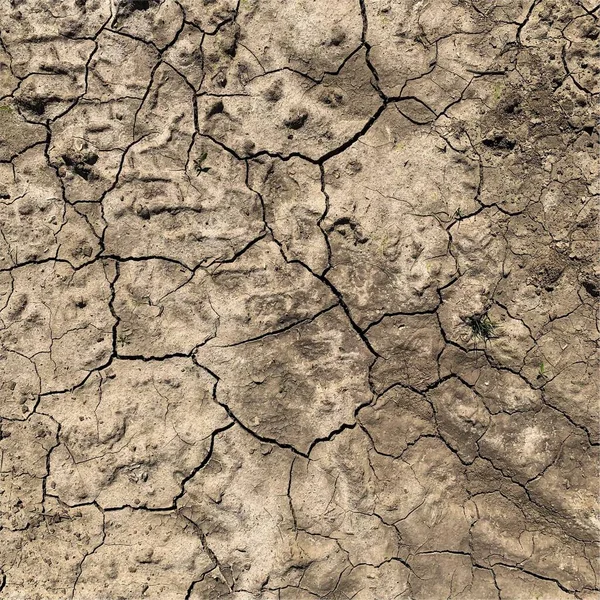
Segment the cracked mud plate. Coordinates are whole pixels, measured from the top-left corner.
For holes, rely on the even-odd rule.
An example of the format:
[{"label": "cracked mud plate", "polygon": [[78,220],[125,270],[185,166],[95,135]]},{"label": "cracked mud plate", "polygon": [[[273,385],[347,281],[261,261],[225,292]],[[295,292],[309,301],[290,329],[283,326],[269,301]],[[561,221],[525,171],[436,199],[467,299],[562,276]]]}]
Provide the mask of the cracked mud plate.
[{"label": "cracked mud plate", "polygon": [[7,0],[0,2],[0,599],[25,600],[600,600],[599,507],[598,200],[599,8],[588,0],[420,0]]}]

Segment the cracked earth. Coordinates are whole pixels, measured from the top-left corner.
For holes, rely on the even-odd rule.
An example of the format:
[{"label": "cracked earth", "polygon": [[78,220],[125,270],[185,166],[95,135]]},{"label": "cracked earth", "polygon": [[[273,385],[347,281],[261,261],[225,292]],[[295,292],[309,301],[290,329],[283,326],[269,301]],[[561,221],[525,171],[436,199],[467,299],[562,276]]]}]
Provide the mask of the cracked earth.
[{"label": "cracked earth", "polygon": [[598,600],[599,590],[597,306],[600,293],[597,223],[599,183],[597,100],[600,89],[598,7],[588,0],[94,0],[0,0],[0,597],[9,600],[255,600]]}]

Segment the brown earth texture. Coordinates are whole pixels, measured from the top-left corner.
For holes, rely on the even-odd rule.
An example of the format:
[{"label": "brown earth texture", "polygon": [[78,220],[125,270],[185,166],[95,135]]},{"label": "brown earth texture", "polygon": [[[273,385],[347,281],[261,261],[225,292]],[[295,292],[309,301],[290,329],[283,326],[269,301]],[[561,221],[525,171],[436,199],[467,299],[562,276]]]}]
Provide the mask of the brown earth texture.
[{"label": "brown earth texture", "polygon": [[598,262],[600,7],[591,0],[0,0],[0,599],[13,600],[594,600],[600,599],[598,450],[600,442],[598,382],[600,267]]}]

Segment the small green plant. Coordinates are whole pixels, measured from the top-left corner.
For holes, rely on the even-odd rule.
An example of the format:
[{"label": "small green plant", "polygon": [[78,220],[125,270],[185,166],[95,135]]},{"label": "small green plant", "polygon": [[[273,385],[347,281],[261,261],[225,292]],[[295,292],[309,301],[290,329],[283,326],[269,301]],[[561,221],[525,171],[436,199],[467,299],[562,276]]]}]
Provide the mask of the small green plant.
[{"label": "small green plant", "polygon": [[497,326],[489,317],[487,313],[482,313],[484,314],[470,316],[465,318],[464,321],[471,329],[473,338],[480,339],[485,342],[497,337]]},{"label": "small green plant", "polygon": [[543,361],[542,361],[539,366],[538,373],[538,377],[541,378],[545,377],[546,373],[545,365]]},{"label": "small green plant", "polygon": [[453,217],[456,220],[460,220],[463,216],[460,206],[455,211]]},{"label": "small green plant", "polygon": [[498,102],[501,98],[504,86],[502,83],[501,83],[494,87],[493,92],[493,97],[496,102]]},{"label": "small green plant", "polygon": [[117,341],[121,346],[123,346],[128,342],[129,336],[129,335],[122,331],[118,334]]},{"label": "small green plant", "polygon": [[207,152],[203,152],[200,157],[194,160],[194,167],[197,177],[202,173],[210,172],[210,167],[202,166],[207,157]]}]

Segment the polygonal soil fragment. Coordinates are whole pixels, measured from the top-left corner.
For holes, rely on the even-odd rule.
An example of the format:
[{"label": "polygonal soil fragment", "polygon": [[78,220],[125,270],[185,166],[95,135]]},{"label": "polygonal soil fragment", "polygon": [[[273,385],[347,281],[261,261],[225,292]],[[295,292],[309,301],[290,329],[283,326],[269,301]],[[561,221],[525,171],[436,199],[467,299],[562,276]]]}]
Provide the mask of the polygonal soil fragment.
[{"label": "polygonal soil fragment", "polygon": [[[0,160],[5,161],[10,160],[36,143],[41,143],[45,141],[46,133],[42,125],[31,123],[24,119],[19,113],[13,103],[4,99],[0,105],[0,129],[2,133],[0,136]],[[7,182],[2,181],[2,186]]]},{"label": "polygonal soil fragment", "polygon": [[366,565],[359,565],[352,569],[349,569],[341,576],[337,590],[340,598],[352,598],[356,600],[368,600],[374,597],[383,600],[406,597],[406,593],[410,593],[410,586],[408,580],[410,572],[406,566],[397,561],[391,561],[377,567]]},{"label": "polygonal soil fragment", "polygon": [[509,414],[540,408],[542,401],[542,395],[540,391],[534,389],[522,378],[510,371],[494,369],[482,365],[474,389],[479,395],[489,412],[493,414],[500,412],[505,412]]},{"label": "polygonal soil fragment", "polygon": [[175,38],[183,23],[184,16],[182,8],[176,0],[118,0],[116,9],[116,13],[110,24],[111,28],[116,31],[136,37],[148,42],[162,50]]},{"label": "polygonal soil fragment", "polygon": [[200,132],[209,135],[235,152],[237,156],[247,157],[262,152],[276,153],[283,156],[292,153],[299,153],[314,160],[333,152],[361,131],[380,107],[382,102],[370,82],[371,73],[366,64],[364,51],[360,50],[347,61],[337,75],[325,75],[322,82],[317,83],[295,72],[286,70],[273,72],[250,80],[244,88],[245,93],[217,98],[206,95],[198,97],[198,110],[200,121]]},{"label": "polygonal soil fragment", "polygon": [[559,515],[562,526],[572,536],[579,539],[594,541],[597,534],[597,526],[600,516],[597,504],[597,482],[599,474],[598,448],[589,445],[588,441],[582,434],[572,433],[562,445],[557,459],[532,481],[527,486],[533,500],[548,508],[548,511]]},{"label": "polygonal soil fragment", "polygon": [[459,213],[464,217],[475,210],[478,206],[475,200],[479,182],[479,167],[474,157],[455,151],[444,139],[428,128],[417,126],[401,115],[402,104],[394,104],[389,106],[369,131],[343,153],[326,162],[327,191],[330,195],[333,211],[329,219],[336,219],[336,212],[355,203],[366,208],[368,203],[385,207],[391,214],[404,215],[438,216],[443,222],[448,222]]},{"label": "polygonal soil fragment", "polygon": [[383,0],[369,0],[365,3],[368,22],[367,40],[372,46],[370,58],[380,77],[379,83],[387,95],[398,95],[408,78],[418,77],[430,70],[434,63],[435,55],[435,45],[422,41],[419,25],[419,12],[408,2],[394,2]]},{"label": "polygonal soil fragment", "polygon": [[107,362],[112,350],[112,328],[114,321],[109,308],[110,286],[102,264],[97,262],[76,271],[65,264],[49,262],[41,265],[28,265],[12,270],[13,284],[12,292],[6,305],[0,312],[0,344],[5,350],[20,353],[34,362],[41,381],[41,391],[46,392],[67,389],[79,384],[92,370]]},{"label": "polygonal soil fragment", "polygon": [[[337,219],[330,218],[331,269],[327,275],[329,280],[344,296],[354,318],[359,326],[366,327],[386,314],[424,312],[432,311],[439,304],[438,289],[450,281],[454,273],[455,266],[451,255],[447,253],[447,237],[443,229],[434,218],[402,216],[397,213],[387,213],[385,206],[371,204],[350,216],[344,216]],[[344,209],[338,213],[348,214]],[[335,208],[329,215],[335,215]]]},{"label": "polygonal soil fragment", "polygon": [[490,426],[479,442],[482,456],[490,459],[496,468],[521,483],[526,483],[537,476],[556,459],[565,440],[573,433],[573,429],[565,418],[554,410],[545,407],[536,413],[500,414],[491,416]]},{"label": "polygonal soil fragment", "polygon": [[274,335],[267,335],[254,341],[228,347],[211,346],[201,347],[196,351],[195,360],[208,368],[219,377],[218,400],[228,406],[243,424],[262,436],[293,447],[302,452],[307,452],[315,440],[326,436],[344,423],[353,423],[355,410],[361,405],[368,403],[372,396],[368,381],[368,370],[373,358],[359,336],[355,333],[342,310],[334,307],[315,317]]},{"label": "polygonal soil fragment", "polygon": [[57,444],[58,424],[46,416],[32,414],[24,421],[12,421],[0,419],[0,529],[5,528],[11,531],[18,531],[37,526],[43,522],[45,479],[48,475],[48,455]]},{"label": "polygonal soil fragment", "polygon": [[[55,36],[46,34],[37,38],[33,37],[16,43],[11,49],[12,60],[11,65],[14,73],[21,78],[27,78],[34,74],[44,76],[49,82],[61,80],[55,76],[61,76],[77,74],[84,75],[87,61],[96,49],[94,41],[83,39],[73,39],[66,36]],[[13,45],[9,43],[9,47]]]},{"label": "polygonal soil fragment", "polygon": [[533,534],[529,531],[524,515],[515,504],[498,492],[491,494],[481,494],[472,499],[477,509],[477,519],[472,528],[473,548],[473,555],[483,561],[484,566],[488,562],[492,565],[498,562],[520,563],[531,556],[533,548]]},{"label": "polygonal soil fragment", "polygon": [[[418,552],[466,552],[469,547],[469,533],[472,522],[472,515],[464,508],[468,497],[464,469],[459,459],[441,440],[432,438],[423,438],[407,449],[402,458],[411,467],[411,471],[423,489],[422,500],[396,526],[402,540],[402,550],[400,554],[405,558]],[[395,492],[402,497],[402,487]],[[394,485],[392,479],[389,484]]]},{"label": "polygonal soil fragment", "polygon": [[302,559],[303,572],[299,585],[309,593],[319,597],[323,597],[337,589],[338,575],[351,566],[348,555],[336,540],[322,537],[299,531],[297,535],[298,548]]},{"label": "polygonal soil fragment", "polygon": [[158,52],[150,46],[141,41],[106,30],[97,37],[98,49],[90,63],[87,92],[85,97],[90,100],[107,101],[129,98],[142,100],[150,82],[150,78],[158,58]]},{"label": "polygonal soil fragment", "polygon": [[[456,345],[450,344],[446,344],[439,358],[439,365],[440,379],[444,380],[453,375],[458,376],[463,382],[469,386],[476,386],[482,378],[484,386],[486,379],[492,369],[484,353],[480,349],[465,350]],[[502,394],[502,388],[497,393]],[[488,407],[491,412],[497,412],[492,410]],[[476,391],[480,392],[479,387]]]},{"label": "polygonal soil fragment", "polygon": [[435,598],[458,598],[462,600],[495,600],[499,597],[494,581],[493,573],[488,570],[474,567],[470,556],[461,554],[445,553],[419,553],[409,561],[412,572],[409,580],[412,597],[418,600],[429,600]]},{"label": "polygonal soil fragment", "polygon": [[215,335],[218,324],[218,315],[211,306],[207,288],[209,279],[202,269],[194,273],[177,263],[158,259],[124,262],[119,269],[119,276],[115,284],[114,310],[119,319],[117,330],[118,351],[121,356],[159,357],[176,353],[186,354]]},{"label": "polygonal soil fragment", "polygon": [[176,513],[136,511],[128,508],[114,512],[105,513],[105,525],[102,543],[93,554],[89,555],[81,567],[81,572],[74,590],[73,600],[87,600],[92,597],[115,598],[163,598],[167,600],[175,600],[183,597],[194,581],[199,579],[213,567],[213,562],[204,550],[201,538],[192,523]]},{"label": "polygonal soil fragment", "polygon": [[598,387],[598,380],[592,374],[596,371],[598,363],[598,342],[600,335],[596,327],[597,302],[591,302],[582,305],[570,314],[553,320],[543,327],[536,340],[536,345],[527,355],[522,372],[524,376],[534,387],[549,386],[549,397],[554,397],[558,410],[572,411],[578,422],[588,427],[597,435],[597,427],[592,425],[599,406],[591,401]]},{"label": "polygonal soil fragment", "polygon": [[[591,156],[597,154],[597,143],[587,143],[586,148],[592,149],[575,154],[569,162],[556,162],[553,166],[553,175],[558,181],[551,182],[539,196],[539,201],[529,209],[533,219],[543,221],[544,228],[547,233],[546,239],[553,242],[553,247],[558,253],[558,262],[572,266],[565,258],[587,262],[594,251],[594,232],[598,222],[598,205],[592,200],[596,191],[595,186],[598,180],[598,169],[588,164]],[[551,280],[547,283],[552,284],[555,280]]]},{"label": "polygonal soil fragment", "polygon": [[194,90],[198,91],[205,77],[204,68],[204,53],[205,45],[208,41],[204,34],[190,24],[186,24],[173,45],[166,50],[163,55],[164,60],[181,74],[183,75],[188,83],[193,86]]},{"label": "polygonal soil fragment", "polygon": [[[192,268],[200,264],[207,265],[231,258],[263,233],[262,212],[259,197],[245,186],[246,168],[220,147],[202,138],[198,139],[187,156],[193,128],[191,107],[184,104],[181,108],[186,127],[179,118],[165,123],[156,113],[155,118],[162,121],[160,136],[150,131],[138,150],[128,158],[119,183],[104,199],[105,215],[108,225],[106,232],[106,250],[121,256],[172,258]],[[157,175],[155,160],[164,152],[170,153],[173,162],[171,171],[165,176]],[[158,93],[165,111],[174,101],[171,96]],[[164,72],[166,84],[179,76]],[[180,80],[174,88],[184,92]]]},{"label": "polygonal soil fragment", "polygon": [[274,236],[279,242],[287,260],[300,260],[317,274],[322,274],[328,264],[328,242],[320,225],[327,208],[327,199],[321,188],[321,172],[317,166],[295,157],[285,162],[265,157],[251,162],[250,177],[252,186],[262,197],[265,210],[265,218]]},{"label": "polygonal soil fragment", "polygon": [[[254,79],[261,76],[265,73],[255,54],[243,44],[239,43],[240,33],[239,25],[232,21],[224,24],[219,30],[218,34],[205,37],[202,44],[203,68],[203,74],[200,84],[200,92],[208,95],[207,99],[214,102],[211,116],[217,114],[220,96],[237,94],[242,95],[247,95],[246,87]],[[281,93],[281,85],[277,85],[265,97],[273,99],[280,99]]]},{"label": "polygonal soil fragment", "polygon": [[239,3],[234,0],[210,0],[206,2],[199,3],[194,0],[182,0],[178,3],[184,8],[186,19],[205,32],[211,34],[225,22],[233,18]]},{"label": "polygonal soil fragment", "polygon": [[24,421],[16,421],[0,420],[0,454],[2,458],[2,464],[1,468],[3,473],[10,473],[17,476],[26,475],[40,479],[48,475],[46,459],[49,453],[56,445],[57,424],[46,416],[34,414]]},{"label": "polygonal soil fragment", "polygon": [[516,29],[514,25],[501,25],[478,32],[473,31],[461,32],[438,39],[436,43],[436,58],[430,62],[422,77],[407,81],[401,93],[409,97],[414,96],[424,101],[438,115],[442,114],[455,103],[459,102],[471,83],[476,77],[487,74],[493,76],[502,77],[506,69],[502,62],[502,51],[514,41]]},{"label": "polygonal soil fragment", "polygon": [[445,336],[460,347],[471,350],[476,349],[485,353],[492,366],[503,368],[519,372],[522,368],[529,353],[535,345],[531,332],[521,320],[513,318],[506,309],[497,305],[490,306],[484,299],[489,294],[486,289],[482,289],[482,296],[473,295],[462,279],[442,292],[443,301],[438,313]]},{"label": "polygonal soil fragment", "polygon": [[[250,593],[258,593],[267,577],[276,588],[297,582],[301,574],[293,568],[306,563],[294,549],[293,517],[287,495],[289,475],[294,456],[291,452],[271,445],[263,444],[237,426],[217,436],[210,460],[186,485],[186,493],[178,502],[179,510],[202,531],[206,547],[210,549],[218,561],[220,577],[231,590],[233,583]],[[277,521],[266,518],[278,514]]]},{"label": "polygonal soil fragment", "polygon": [[[530,205],[537,197],[539,189],[549,184],[550,180],[549,174],[537,165],[523,159],[521,155],[503,153],[487,159],[482,170],[482,183],[480,198],[482,204],[499,206],[513,213],[517,213]],[[505,107],[505,111],[518,110],[518,103],[517,99],[507,100]]]},{"label": "polygonal soil fragment", "polygon": [[588,365],[582,362],[576,363],[564,369],[544,386],[544,396],[547,404],[568,415],[573,422],[585,428],[593,443],[598,443],[600,435],[600,407],[596,399],[600,396],[600,382],[597,377],[598,369],[598,359],[591,358]]},{"label": "polygonal soil fragment", "polygon": [[210,269],[211,276],[208,295],[211,305],[219,315],[217,337],[207,345],[217,347],[235,345],[286,329],[310,319],[318,313],[337,304],[337,300],[329,288],[299,263],[286,262],[277,244],[266,238],[257,242],[232,263],[225,262]]},{"label": "polygonal soil fragment", "polygon": [[285,68],[296,70],[315,78],[321,78],[325,72],[336,72],[343,62],[360,44],[363,25],[359,3],[349,0],[337,2],[333,13],[329,4],[323,0],[312,2],[305,0],[292,4],[280,3],[274,0],[250,0],[241,3],[238,21],[240,28],[240,41],[254,53],[262,66],[268,72]]},{"label": "polygonal soil fragment", "polygon": [[[363,327],[387,313],[429,311],[439,304],[438,289],[449,283],[456,270],[455,262],[448,250],[449,236],[434,214],[450,215],[457,204],[475,193],[474,166],[458,155],[449,160],[435,148],[436,139],[425,138],[426,159],[423,167],[417,161],[410,167],[412,150],[403,156],[401,138],[395,131],[406,126],[407,121],[389,106],[370,131],[345,153],[325,164],[326,184],[325,191],[329,196],[330,207],[324,223],[331,246],[331,269],[326,276],[343,295],[357,323]],[[448,187],[444,182],[444,171],[455,172],[458,182]],[[380,149],[378,154],[368,152],[368,147]],[[382,159],[381,147],[389,149]],[[446,147],[439,139],[439,149]],[[391,173],[400,173],[395,178]]]},{"label": "polygonal soil fragment", "polygon": [[[486,71],[500,54],[505,44],[513,40],[517,25],[507,26],[506,23],[520,22],[527,12],[522,2],[503,3],[499,8],[486,6],[481,9],[466,3],[456,3],[448,1],[415,5],[408,1],[366,0],[366,12],[368,23],[367,40],[372,46],[371,59],[378,72],[382,89],[389,95],[414,95],[427,102],[437,111],[441,111],[448,103],[459,98],[461,93],[467,86],[474,73]],[[491,13],[495,9],[503,13],[498,15]]]},{"label": "polygonal soil fragment", "polygon": [[508,221],[507,217],[495,207],[483,210],[472,216],[461,219],[451,226],[452,244],[451,248],[457,262],[458,269],[462,276],[458,283],[469,289],[465,299],[470,295],[488,297],[491,290],[498,282],[505,272],[503,268],[505,258],[508,253],[505,235]]},{"label": "polygonal soil fragment", "polygon": [[435,435],[435,427],[432,407],[421,395],[396,385],[380,396],[374,405],[365,407],[359,414],[359,421],[368,432],[372,440],[376,451],[383,454],[395,456],[400,456],[407,447],[413,444],[423,435],[431,436]]},{"label": "polygonal soil fragment", "polygon": [[547,324],[556,319],[572,313],[581,304],[579,274],[579,269],[570,264],[552,245],[552,238],[544,233],[544,229],[530,219],[522,217],[513,217],[508,225],[508,229],[506,234],[511,252],[507,257],[503,267],[505,275],[494,292],[498,302],[510,308],[511,316],[520,319],[531,331],[533,336],[537,336]]},{"label": "polygonal soil fragment", "polygon": [[590,14],[573,21],[568,25],[565,31],[566,37],[570,42],[567,47],[564,56],[564,62],[569,74],[573,79],[577,86],[589,93],[596,94],[600,91],[597,80],[600,70],[597,58],[597,53],[595,49],[599,33],[597,20]]},{"label": "polygonal soil fragment", "polygon": [[174,353],[189,353],[196,347],[216,338],[210,345],[223,346],[235,344],[286,328],[293,324],[310,318],[317,312],[336,304],[335,298],[328,288],[299,265],[286,263],[276,243],[260,240],[243,253],[235,262],[218,265],[207,271],[202,269],[190,271],[176,263],[155,259],[141,262],[135,261],[123,263],[116,283],[115,312],[120,319],[117,329],[120,355],[162,356]]},{"label": "polygonal soil fragment", "polygon": [[569,536],[561,528],[554,526],[547,518],[542,518],[526,505],[519,506],[499,492],[476,495],[473,500],[476,506],[476,519],[471,529],[472,545],[472,554],[477,563],[483,566],[493,566],[499,564],[506,566],[516,566],[533,575],[560,582],[562,589],[578,590],[595,587],[595,574],[590,560],[594,554],[593,548]]},{"label": "polygonal soil fragment", "polygon": [[[3,98],[10,95],[16,88],[19,81],[12,71],[11,58],[4,48],[0,48],[0,97]],[[0,110],[6,110],[4,107]]]},{"label": "polygonal soil fragment", "polygon": [[[355,428],[341,433],[325,444],[318,444],[313,450],[309,461],[299,458],[294,461],[289,490],[297,527],[316,536],[337,540],[353,565],[359,562],[376,565],[389,560],[397,554],[400,541],[398,533],[393,526],[393,520],[403,517],[422,501],[423,490],[405,463],[371,453],[370,441],[364,433]],[[394,496],[394,488],[380,469],[372,470],[368,459],[382,458],[378,464],[394,465],[393,478],[400,477],[403,482],[402,491]],[[376,516],[376,494],[387,492],[388,496],[384,500],[388,513],[385,518]],[[385,478],[380,481],[376,478],[381,474]],[[398,503],[400,493],[403,500]]]},{"label": "polygonal soil fragment", "polygon": [[499,565],[494,568],[495,581],[503,596],[510,598],[545,598],[555,600],[572,600],[573,595],[568,593],[559,587],[556,582],[543,579],[516,569]]},{"label": "polygonal soil fragment", "polygon": [[[294,465],[290,492],[298,526],[313,533],[337,539],[353,563],[359,560],[368,564],[378,565],[394,556],[405,557],[417,551],[464,551],[468,546],[469,520],[462,508],[467,497],[460,461],[438,440],[423,438],[407,449],[400,460],[378,454],[370,447],[370,439],[356,430],[342,432],[327,445],[316,446],[308,463],[298,458]],[[426,531],[421,528],[427,522]]]},{"label": "polygonal soil fragment", "polygon": [[141,103],[136,99],[127,98],[103,102],[82,100],[62,118],[52,124],[52,141],[49,151],[49,156],[62,182],[66,199],[71,202],[100,201],[103,196],[115,183],[120,170],[122,157],[134,140],[133,129],[135,113]]},{"label": "polygonal soil fragment", "polygon": [[26,418],[33,408],[40,391],[40,380],[36,370],[34,362],[21,354],[4,350],[0,351],[0,418],[17,419]]},{"label": "polygonal soil fragment", "polygon": [[[51,40],[58,46],[68,38],[86,37],[91,38],[99,32],[110,16],[110,5],[98,0],[93,0],[83,3],[73,0],[65,0],[58,5],[32,0],[24,0],[17,3],[3,3],[0,9],[0,19],[3,24],[3,42],[9,46],[22,44],[29,41],[34,43],[46,40]],[[44,52],[40,52],[40,56],[44,58]]]},{"label": "polygonal soil fragment", "polygon": [[85,219],[63,201],[61,186],[54,170],[47,163],[43,147],[38,145],[21,154],[13,163],[13,171],[5,182],[4,195],[6,199],[2,201],[0,215],[0,225],[2,232],[0,244],[5,246],[0,254],[0,266],[7,267],[50,258],[58,258],[66,260],[75,267],[92,260],[99,250],[98,239]]},{"label": "polygonal soil fragment", "polygon": [[0,527],[9,531],[23,531],[30,527],[37,526],[42,522],[44,510],[43,504],[44,498],[44,479],[25,474],[18,474],[11,472],[2,472],[0,476]]},{"label": "polygonal soil fragment", "polygon": [[190,148],[195,135],[194,120],[194,96],[193,91],[182,76],[170,66],[165,63],[160,63],[153,71],[145,97],[135,117],[134,137],[136,142],[129,157],[123,175],[126,180],[136,176],[150,180],[159,179],[161,174],[168,180],[174,175],[173,179],[178,180],[181,173],[170,173],[176,169],[181,171],[188,165]]},{"label": "polygonal soil fragment", "polygon": [[85,90],[84,74],[80,72],[79,77],[66,75],[46,76],[33,74],[29,77],[25,81],[13,95],[21,113],[29,122],[42,123],[56,119],[72,107]]},{"label": "polygonal soil fragment", "polygon": [[52,453],[49,492],[69,504],[96,501],[101,507],[117,507],[125,504],[155,508],[169,507],[179,493],[182,480],[190,475],[203,461],[209,453],[212,433],[228,424],[226,412],[211,400],[214,380],[204,371],[196,367],[190,359],[172,359],[167,361],[153,362],[115,360],[109,367],[92,376],[75,392],[43,397],[39,410],[54,417],[61,425],[60,445]]},{"label": "polygonal soil fragment", "polygon": [[468,463],[472,462],[478,454],[478,442],[487,429],[490,417],[481,398],[471,389],[458,379],[452,378],[442,383],[434,389],[428,392],[427,396],[434,408],[436,420],[440,434],[449,446],[455,451],[462,460]]},{"label": "polygonal soil fragment", "polygon": [[376,391],[383,391],[397,383],[421,390],[425,389],[439,379],[437,360],[444,347],[444,341],[440,332],[436,315],[414,315],[386,317],[368,329],[366,335],[378,355],[371,374]]},{"label": "polygonal soil fragment", "polygon": [[[82,562],[102,544],[103,536],[103,515],[96,507],[88,506],[70,509],[51,498],[46,498],[43,513],[43,520],[25,535],[21,532],[12,532],[7,529],[0,530],[0,563],[2,567],[3,593],[6,597],[20,599],[25,597],[37,600],[63,600],[70,597],[80,574]],[[23,595],[25,589],[27,596]]]},{"label": "polygonal soil fragment", "polygon": [[48,31],[43,30],[45,35],[38,35],[16,44],[12,50],[14,54],[13,68],[22,78],[20,84],[13,94],[21,114],[29,121],[41,123],[58,118],[73,106],[78,99],[86,92],[87,66],[97,48],[94,40],[54,36]]}]

